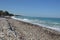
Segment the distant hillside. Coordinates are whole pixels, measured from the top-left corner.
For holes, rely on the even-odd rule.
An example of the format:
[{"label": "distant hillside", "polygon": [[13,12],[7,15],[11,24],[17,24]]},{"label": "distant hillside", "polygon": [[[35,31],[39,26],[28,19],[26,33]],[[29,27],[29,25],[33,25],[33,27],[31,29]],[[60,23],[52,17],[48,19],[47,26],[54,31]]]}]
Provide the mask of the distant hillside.
[{"label": "distant hillside", "polygon": [[0,16],[14,16],[14,14],[12,14],[7,11],[0,10]]}]

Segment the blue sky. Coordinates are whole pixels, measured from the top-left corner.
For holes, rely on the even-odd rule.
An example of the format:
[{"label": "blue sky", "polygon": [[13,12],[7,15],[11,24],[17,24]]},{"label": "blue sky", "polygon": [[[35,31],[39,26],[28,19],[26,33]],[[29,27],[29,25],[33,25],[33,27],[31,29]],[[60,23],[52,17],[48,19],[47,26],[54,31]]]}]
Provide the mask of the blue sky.
[{"label": "blue sky", "polygon": [[60,0],[0,0],[0,10],[6,10],[10,12],[16,14],[20,14],[18,15],[22,14],[21,15],[31,16],[44,17],[59,17],[60,19]]}]

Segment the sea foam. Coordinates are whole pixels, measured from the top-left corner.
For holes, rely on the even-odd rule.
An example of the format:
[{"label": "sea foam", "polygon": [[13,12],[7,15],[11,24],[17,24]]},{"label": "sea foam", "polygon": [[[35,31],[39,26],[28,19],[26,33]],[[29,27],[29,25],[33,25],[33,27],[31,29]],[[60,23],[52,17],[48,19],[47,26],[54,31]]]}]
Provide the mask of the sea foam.
[{"label": "sea foam", "polygon": [[[46,23],[45,21],[33,20],[32,20],[25,18],[23,19],[14,17],[13,15],[11,18],[18,20],[25,22],[26,22],[37,25],[48,28],[55,30],[60,32],[60,28],[58,27],[52,26],[47,25],[49,24],[45,25]],[[56,24],[60,24],[58,23],[54,23],[52,22],[51,24],[55,25]],[[44,22],[45,24],[43,24]]]}]

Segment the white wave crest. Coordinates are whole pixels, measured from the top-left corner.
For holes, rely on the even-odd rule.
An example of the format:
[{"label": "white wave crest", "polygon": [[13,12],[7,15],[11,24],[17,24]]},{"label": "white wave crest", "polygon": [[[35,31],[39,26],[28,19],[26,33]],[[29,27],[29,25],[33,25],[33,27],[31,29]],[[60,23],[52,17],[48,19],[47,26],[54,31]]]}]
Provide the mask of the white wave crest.
[{"label": "white wave crest", "polygon": [[[53,26],[48,26],[43,24],[47,23],[45,21],[33,20],[25,19],[15,18],[13,15],[11,18],[22,21],[31,23],[32,24],[38,25],[44,27],[48,28],[53,29],[60,32],[60,27],[59,29],[60,25],[59,27],[55,27],[55,25]],[[51,23],[54,24],[59,24],[57,23]]]}]

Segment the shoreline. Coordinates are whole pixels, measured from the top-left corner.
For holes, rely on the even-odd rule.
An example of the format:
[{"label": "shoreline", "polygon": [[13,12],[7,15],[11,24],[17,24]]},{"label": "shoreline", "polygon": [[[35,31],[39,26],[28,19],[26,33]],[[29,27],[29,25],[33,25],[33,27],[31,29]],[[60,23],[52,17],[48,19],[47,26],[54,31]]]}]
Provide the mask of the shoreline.
[{"label": "shoreline", "polygon": [[[39,37],[38,36],[36,36],[36,38],[35,39],[37,40],[36,38],[40,39],[40,37],[42,37],[41,39],[43,38],[44,39],[45,38],[47,40],[48,39],[48,40],[57,40],[57,39],[60,40],[60,32],[47,28],[41,26],[35,25],[27,22],[19,21],[20,20],[10,19],[11,24],[13,24],[16,27],[16,26],[18,31],[22,32],[25,36],[28,36],[31,32],[32,31],[32,34],[34,34],[34,37],[35,35],[39,35]],[[50,37],[51,39],[49,39]],[[17,23],[15,24],[15,23]],[[36,31],[34,32],[34,31]],[[29,33],[27,34],[27,33]],[[32,37],[32,35],[31,36]],[[57,37],[59,37],[57,38]],[[15,20],[15,21],[14,20]],[[12,21],[12,22],[11,21]],[[14,22],[13,21],[14,21]],[[21,31],[20,31],[21,30]],[[44,36],[44,37],[43,37]]]},{"label": "shoreline", "polygon": [[[8,32],[9,33],[9,32],[12,33],[12,34],[10,34],[10,36],[12,36],[11,38],[13,38],[15,40],[16,39],[16,40],[19,40],[20,39],[20,40],[60,40],[60,32],[57,32],[58,31],[52,30],[52,29],[48,29],[49,28],[41,27],[42,26],[35,25],[27,22],[23,22],[23,21],[16,20],[11,18],[6,18],[4,20],[2,19],[0,21],[1,21],[0,26],[1,26],[1,24],[3,24],[2,28],[4,28],[4,30],[3,30],[4,33],[4,30],[7,31],[6,33]],[[7,39],[9,39],[9,37],[7,36],[8,37]],[[15,36],[12,36],[12,34]],[[6,27],[8,27],[7,29]],[[4,27],[4,26],[6,26]],[[7,30],[8,29],[8,31]],[[6,23],[6,24],[5,24]],[[6,30],[5,29],[6,29]],[[1,35],[1,34],[0,34]],[[9,34],[8,34],[9,35]]]},{"label": "shoreline", "polygon": [[14,19],[18,21],[21,21],[32,25],[36,25],[44,28],[50,29],[55,31],[60,32],[60,29],[55,27],[56,28],[52,27],[49,27],[43,26],[39,24],[36,24],[25,21],[18,18],[15,18],[14,16],[10,18]]},{"label": "shoreline", "polygon": [[[17,22],[22,22],[23,24],[27,24],[33,26],[39,27],[43,29],[44,30],[45,30],[49,31],[53,33],[58,32],[59,35],[60,33],[60,31],[59,31],[49,28],[38,25],[32,23],[26,22],[20,20],[14,19],[15,20],[19,21]],[[11,19],[13,19],[12,17]]]}]

